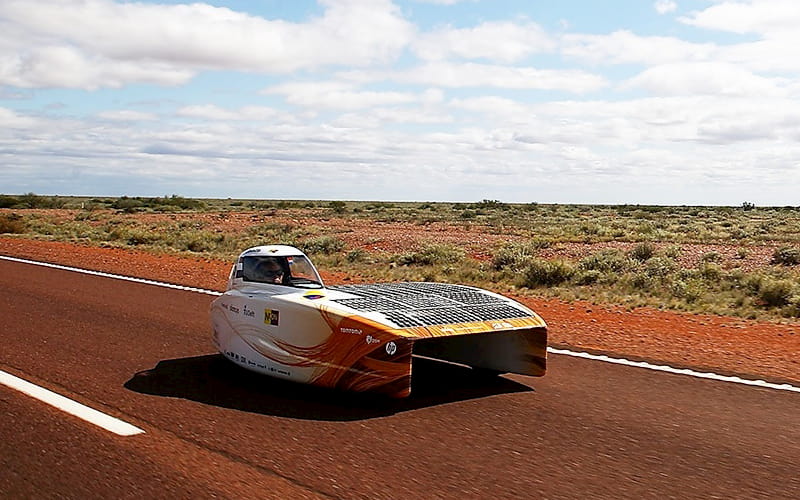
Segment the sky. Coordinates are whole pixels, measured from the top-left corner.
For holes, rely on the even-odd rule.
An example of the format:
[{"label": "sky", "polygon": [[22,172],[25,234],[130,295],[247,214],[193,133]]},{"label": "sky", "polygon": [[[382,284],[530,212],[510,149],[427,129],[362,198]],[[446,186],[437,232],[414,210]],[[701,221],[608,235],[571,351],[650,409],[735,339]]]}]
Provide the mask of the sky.
[{"label": "sky", "polygon": [[224,1],[2,0],[0,7],[0,193],[105,196],[181,196],[215,198],[413,201],[482,201],[609,204],[800,206],[800,3],[795,0],[399,0],[276,0]]}]

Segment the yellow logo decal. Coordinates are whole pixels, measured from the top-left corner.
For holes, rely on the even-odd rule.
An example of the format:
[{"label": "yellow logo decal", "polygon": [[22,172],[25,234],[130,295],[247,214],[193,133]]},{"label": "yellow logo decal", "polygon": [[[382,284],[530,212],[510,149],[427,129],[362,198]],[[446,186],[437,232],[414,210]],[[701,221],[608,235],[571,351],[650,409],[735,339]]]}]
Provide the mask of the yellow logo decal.
[{"label": "yellow logo decal", "polygon": [[279,326],[279,310],[264,309],[264,323],[270,325],[275,326]]}]

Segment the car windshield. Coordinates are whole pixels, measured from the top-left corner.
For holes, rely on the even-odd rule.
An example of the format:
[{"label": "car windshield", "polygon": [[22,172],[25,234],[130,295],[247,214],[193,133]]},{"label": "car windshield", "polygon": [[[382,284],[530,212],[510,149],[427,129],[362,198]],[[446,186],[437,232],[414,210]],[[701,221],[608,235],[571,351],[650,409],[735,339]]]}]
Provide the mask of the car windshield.
[{"label": "car windshield", "polygon": [[237,273],[237,277],[241,277],[245,281],[263,283],[278,284],[303,288],[322,288],[321,279],[310,261],[304,256],[269,256],[254,255],[241,258],[241,266]]},{"label": "car windshield", "polygon": [[322,283],[321,279],[316,270],[309,260],[304,256],[291,256],[286,258],[290,272],[289,283],[294,286],[299,286],[311,288],[317,288],[321,287]]}]

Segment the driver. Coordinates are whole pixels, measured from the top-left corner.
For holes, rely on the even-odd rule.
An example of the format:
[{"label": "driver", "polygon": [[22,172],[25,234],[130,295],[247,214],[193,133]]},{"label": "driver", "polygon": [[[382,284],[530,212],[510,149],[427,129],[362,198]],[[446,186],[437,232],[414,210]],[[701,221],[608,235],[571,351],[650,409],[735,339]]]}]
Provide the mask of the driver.
[{"label": "driver", "polygon": [[279,262],[274,258],[267,258],[262,260],[255,266],[254,274],[257,280],[262,282],[269,283],[282,284],[284,274],[283,269]]}]

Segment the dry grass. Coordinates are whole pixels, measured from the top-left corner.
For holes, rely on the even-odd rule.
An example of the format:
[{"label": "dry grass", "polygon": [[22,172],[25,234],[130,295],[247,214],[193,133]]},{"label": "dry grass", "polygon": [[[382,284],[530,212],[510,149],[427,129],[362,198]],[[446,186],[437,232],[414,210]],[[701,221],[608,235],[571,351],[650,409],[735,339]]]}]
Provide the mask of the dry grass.
[{"label": "dry grass", "polygon": [[321,268],[349,273],[371,280],[412,280],[457,282],[547,296],[760,318],[800,317],[800,209],[793,207],[675,207],[506,204],[490,200],[472,204],[221,200],[192,200],[176,196],[150,199],[50,198],[43,201],[30,194],[15,201],[3,196],[5,209],[0,209],[0,232],[101,246],[135,247],[158,253],[195,254],[231,260],[245,247],[267,243],[295,244],[311,255]]}]

